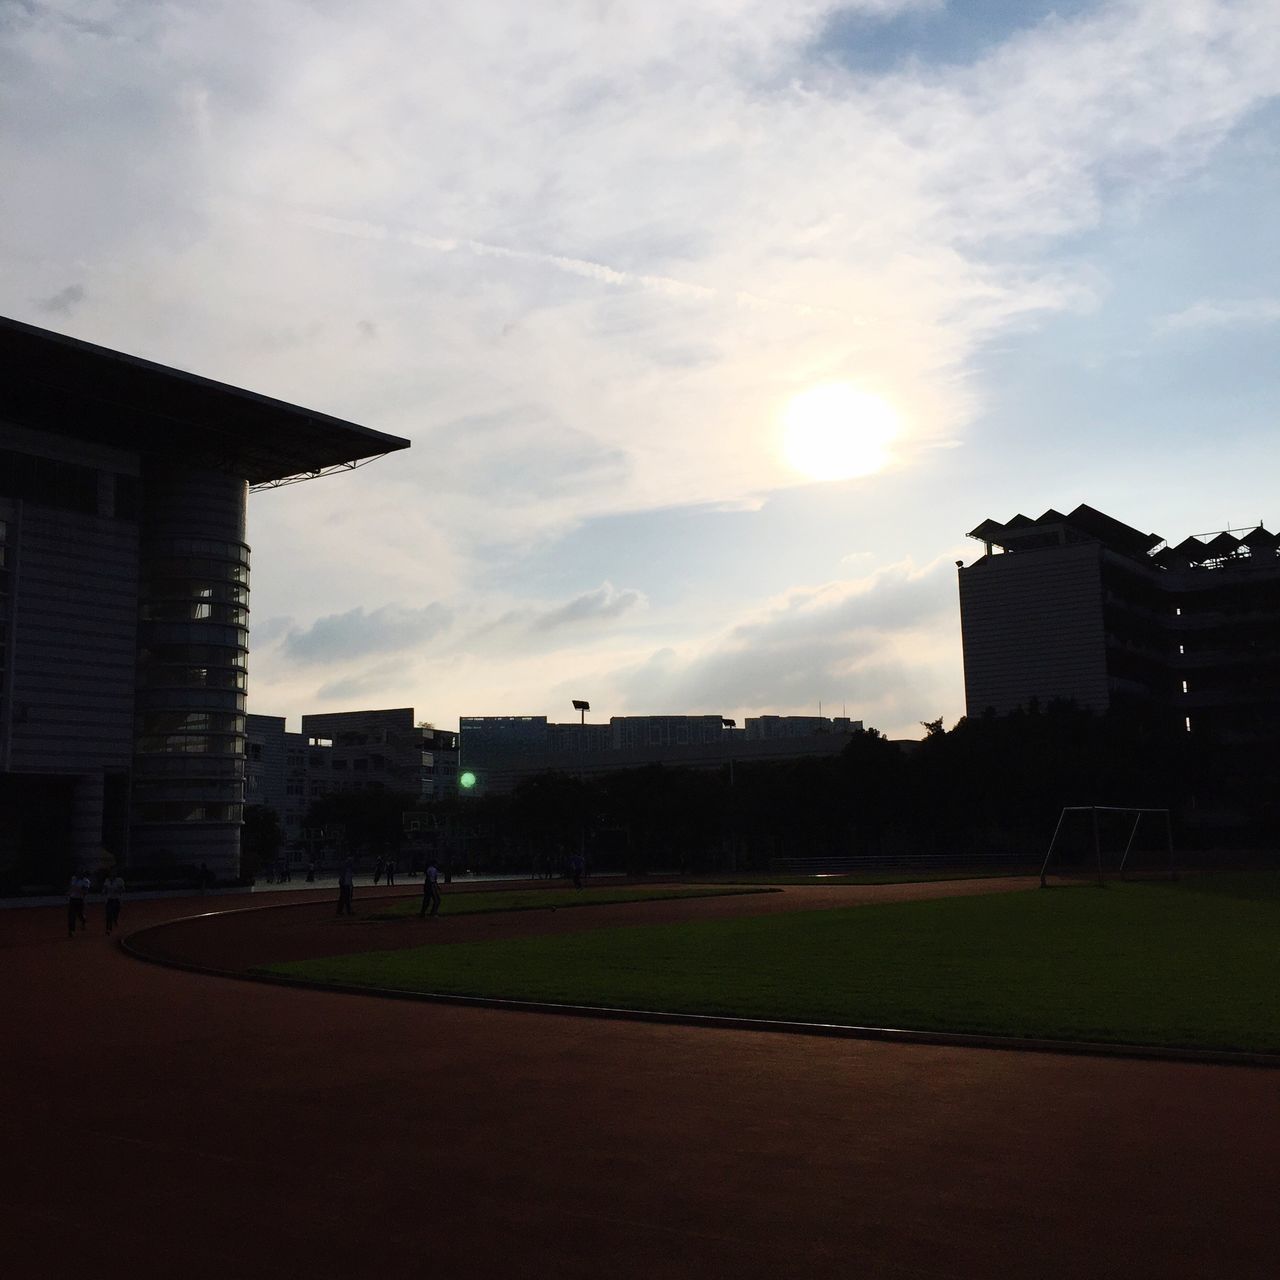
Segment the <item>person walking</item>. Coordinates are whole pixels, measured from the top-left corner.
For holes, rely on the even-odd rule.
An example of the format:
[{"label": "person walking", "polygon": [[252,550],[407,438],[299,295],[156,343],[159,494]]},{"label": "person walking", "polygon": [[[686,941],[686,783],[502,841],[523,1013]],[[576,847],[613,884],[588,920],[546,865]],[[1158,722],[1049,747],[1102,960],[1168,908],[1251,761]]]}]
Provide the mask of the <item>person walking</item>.
[{"label": "person walking", "polygon": [[582,878],[585,867],[585,860],[581,853],[575,853],[570,860],[570,868],[575,889],[582,890],[583,888]]},{"label": "person walking", "polygon": [[78,872],[73,874],[70,880],[68,890],[67,917],[68,937],[75,936],[77,921],[82,931],[87,927],[85,912],[85,898],[90,886],[90,882],[87,876],[81,876]]},{"label": "person walking", "polygon": [[354,883],[353,862],[352,858],[347,858],[343,864],[338,876],[339,892],[339,897],[336,915],[355,915],[353,908],[353,887]]},{"label": "person walking", "polygon": [[375,864],[373,883],[375,886],[380,883],[383,873],[385,865],[384,857],[380,855]]},{"label": "person walking", "polygon": [[439,875],[436,861],[433,857],[429,862],[424,877],[424,884],[422,904],[419,919],[425,918],[429,915],[433,917],[438,913],[441,901],[441,896],[438,884]]},{"label": "person walking", "polygon": [[106,930],[107,936],[111,934],[120,917],[123,896],[125,891],[125,885],[123,880],[116,871],[111,871],[104,884],[104,892],[106,896],[105,914]]},{"label": "person walking", "polygon": [[395,887],[396,860],[393,858],[389,858],[386,863],[386,882],[388,887]]}]

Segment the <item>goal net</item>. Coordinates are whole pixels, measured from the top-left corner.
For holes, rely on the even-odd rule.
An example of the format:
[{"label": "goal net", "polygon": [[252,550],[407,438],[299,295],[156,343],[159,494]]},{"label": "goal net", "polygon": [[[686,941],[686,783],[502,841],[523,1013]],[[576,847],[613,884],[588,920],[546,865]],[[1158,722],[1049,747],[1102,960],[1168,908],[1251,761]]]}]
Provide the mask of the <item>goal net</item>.
[{"label": "goal net", "polygon": [[1066,806],[1062,810],[1040,872],[1041,888],[1051,883],[1091,883],[1102,885],[1108,879],[1173,878],[1173,843],[1169,809],[1107,806]]}]

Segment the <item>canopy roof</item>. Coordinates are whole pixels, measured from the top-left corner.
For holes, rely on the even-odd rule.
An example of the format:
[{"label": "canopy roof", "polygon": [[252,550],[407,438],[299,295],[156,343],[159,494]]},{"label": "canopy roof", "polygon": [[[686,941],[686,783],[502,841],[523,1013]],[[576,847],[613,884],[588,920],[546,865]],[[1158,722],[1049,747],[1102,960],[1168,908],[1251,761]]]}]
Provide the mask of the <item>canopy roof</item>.
[{"label": "canopy roof", "polygon": [[1145,534],[1085,504],[1080,504],[1067,516],[1052,508],[1035,520],[1019,513],[1005,523],[988,518],[967,535],[1006,550],[1024,550],[1040,546],[1057,545],[1065,541],[1095,540],[1123,554],[1138,557],[1144,556],[1162,541],[1158,534]]},{"label": "canopy roof", "polygon": [[0,417],[20,425],[233,473],[253,485],[276,484],[352,465],[409,447],[410,441],[238,388],[5,318],[0,316]]}]

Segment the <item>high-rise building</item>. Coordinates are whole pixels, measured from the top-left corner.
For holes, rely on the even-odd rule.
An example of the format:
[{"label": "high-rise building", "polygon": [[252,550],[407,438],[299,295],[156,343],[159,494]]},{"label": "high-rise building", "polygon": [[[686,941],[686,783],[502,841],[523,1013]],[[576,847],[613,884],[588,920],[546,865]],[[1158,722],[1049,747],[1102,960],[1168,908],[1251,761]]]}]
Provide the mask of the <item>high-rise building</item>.
[{"label": "high-rise building", "polygon": [[988,519],[969,534],[984,544],[984,555],[958,570],[967,706],[970,716],[1065,698],[1094,711],[1123,708],[1171,732],[1190,732],[1225,748],[1280,745],[1280,538],[1263,527],[1191,536],[1174,546],[1082,504],[1067,516],[1051,509],[1035,520],[1019,515],[1004,523]]},{"label": "high-rise building", "polygon": [[13,888],[61,883],[71,867],[97,867],[107,855],[128,868],[160,874],[205,863],[216,876],[237,875],[244,788],[250,549],[245,538],[246,492],[338,470],[407,446],[409,441],[11,320],[0,323],[0,612],[0,881]]}]

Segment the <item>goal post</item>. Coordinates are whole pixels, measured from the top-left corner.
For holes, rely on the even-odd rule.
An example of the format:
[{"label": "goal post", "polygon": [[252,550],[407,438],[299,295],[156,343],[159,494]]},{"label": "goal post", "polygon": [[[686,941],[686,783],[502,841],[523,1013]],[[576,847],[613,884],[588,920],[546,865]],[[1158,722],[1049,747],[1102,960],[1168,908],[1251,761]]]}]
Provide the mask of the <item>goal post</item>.
[{"label": "goal post", "polygon": [[[1063,806],[1041,868],[1040,887],[1046,887],[1055,851],[1060,848],[1064,832],[1080,825],[1080,818],[1069,822],[1069,815],[1088,815],[1088,840],[1091,855],[1088,859],[1092,868],[1090,876],[1101,887],[1105,882],[1104,842],[1100,829],[1100,815],[1117,815],[1116,819],[1108,819],[1109,835],[1119,823],[1124,846],[1115,865],[1115,873],[1122,880],[1128,878],[1135,841],[1144,818],[1149,818],[1148,826],[1163,824],[1165,862],[1164,875],[1172,880],[1174,856],[1170,812],[1167,808],[1108,806]],[[1108,856],[1114,859],[1118,851],[1109,849]]]}]

